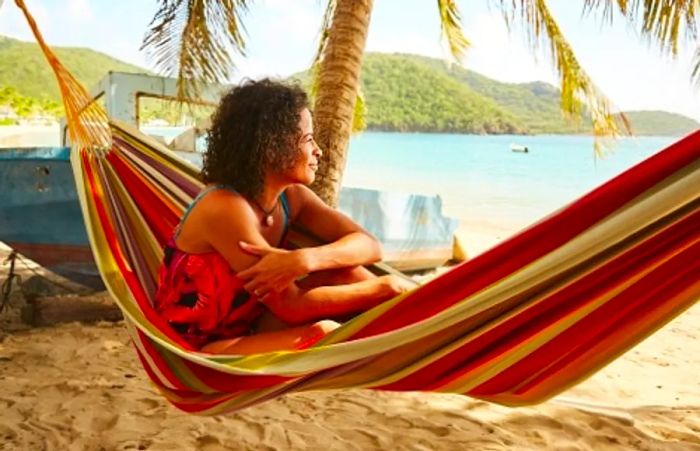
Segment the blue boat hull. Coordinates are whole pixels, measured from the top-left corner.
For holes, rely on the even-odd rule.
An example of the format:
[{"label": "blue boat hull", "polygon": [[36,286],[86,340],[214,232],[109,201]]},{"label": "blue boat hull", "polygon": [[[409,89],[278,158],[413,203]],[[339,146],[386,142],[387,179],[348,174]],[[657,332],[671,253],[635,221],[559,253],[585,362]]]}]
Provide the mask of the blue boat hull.
[{"label": "blue boat hull", "polygon": [[69,160],[70,148],[53,148],[0,149],[0,240],[9,246],[46,268],[71,280],[96,289],[104,288],[93,258],[78,201]]}]

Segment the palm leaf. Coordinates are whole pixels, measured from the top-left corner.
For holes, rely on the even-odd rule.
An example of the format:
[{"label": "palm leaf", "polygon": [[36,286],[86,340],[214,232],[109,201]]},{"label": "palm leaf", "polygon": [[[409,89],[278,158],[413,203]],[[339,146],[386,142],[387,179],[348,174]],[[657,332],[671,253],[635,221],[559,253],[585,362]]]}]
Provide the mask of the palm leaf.
[{"label": "palm leaf", "polygon": [[358,91],[354,108],[353,115],[352,125],[351,127],[352,133],[357,133],[363,131],[366,127],[366,104],[363,93],[361,88],[359,88]]},{"label": "palm leaf", "polygon": [[244,28],[241,22],[241,14],[247,10],[248,0],[160,0],[160,7],[151,22],[141,47],[153,62],[156,70],[165,75],[178,78],[177,94],[178,100],[197,99],[204,85],[214,83],[228,83],[234,67],[233,58],[234,53],[244,55],[245,43],[243,36]]},{"label": "palm leaf", "polygon": [[[584,13],[602,10],[604,16],[611,12],[613,3],[618,3],[620,12],[633,24],[638,24],[642,36],[659,46],[662,51],[677,56],[679,49],[679,42],[683,37],[689,42],[697,42],[697,22],[700,5],[699,0],[584,0]],[[694,68],[691,74],[691,81],[700,86],[700,48],[699,46],[695,56]]]},{"label": "palm leaf", "polygon": [[[517,19],[523,23],[530,44],[534,52],[542,45],[548,45],[549,51],[560,79],[561,97],[561,109],[569,118],[578,119],[583,115],[583,103],[587,106],[586,111],[591,117],[593,133],[596,138],[595,149],[597,154],[601,153],[606,142],[602,139],[618,137],[622,133],[631,133],[630,123],[624,114],[613,115],[611,103],[597,87],[581,66],[572,49],[549,10],[545,0],[494,0],[502,12],[508,26]],[[588,4],[601,4],[601,1],[589,0]],[[618,7],[624,2],[618,1]]]},{"label": "palm leaf", "polygon": [[614,3],[618,6],[620,13],[627,18],[629,22],[640,25],[640,31],[642,35],[659,45],[662,50],[667,51],[674,55],[678,54],[678,46],[681,35],[692,42],[697,36],[697,30],[696,26],[698,9],[698,0],[584,0],[584,13],[603,10],[603,16],[611,16]]},{"label": "palm leaf", "polygon": [[458,61],[462,61],[465,53],[470,44],[462,32],[461,21],[461,16],[454,0],[437,0],[441,24],[441,31],[443,38],[447,42],[451,55]]},{"label": "palm leaf", "polygon": [[[678,52],[678,43],[682,25],[685,25],[686,37],[693,40],[696,36],[696,16],[697,0],[647,0],[643,2],[642,21],[642,33],[658,43],[662,49],[668,50],[675,56]],[[640,0],[635,0],[634,4],[638,8],[641,4]]]},{"label": "palm leaf", "polygon": [[585,15],[595,12],[602,11],[602,18],[609,23],[613,23],[614,13],[616,7],[622,16],[626,17],[630,1],[626,0],[584,0],[583,13]]}]

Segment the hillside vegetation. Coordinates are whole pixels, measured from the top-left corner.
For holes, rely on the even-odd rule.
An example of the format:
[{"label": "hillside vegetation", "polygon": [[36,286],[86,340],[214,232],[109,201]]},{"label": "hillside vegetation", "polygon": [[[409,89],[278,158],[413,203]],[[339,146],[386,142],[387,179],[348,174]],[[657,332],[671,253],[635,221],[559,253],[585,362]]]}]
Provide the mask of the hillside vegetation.
[{"label": "hillside vegetation", "polygon": [[633,126],[633,131],[635,135],[658,135],[681,136],[700,128],[700,124],[696,121],[683,115],[661,111],[633,111],[625,113]]},{"label": "hillside vegetation", "polygon": [[[517,84],[500,82],[455,65],[448,65],[442,60],[413,55],[367,53],[364,63],[361,84],[367,106],[366,123],[369,130],[408,132],[441,132],[487,134],[545,133],[550,134],[588,133],[590,124],[586,120],[572,121],[564,119],[559,107],[559,90],[543,81]],[[39,113],[56,117],[62,114],[58,90],[53,74],[36,44],[0,36],[0,106],[11,106],[20,118]],[[91,88],[109,71],[144,73],[149,71],[89,49],[56,47],[54,52],[86,87]],[[637,135],[682,135],[700,127],[697,121],[681,115],[660,111],[626,112]],[[143,121],[160,118],[174,124],[180,120],[179,112],[169,104],[150,99],[144,102],[140,116]],[[308,83],[308,73],[293,76]]]},{"label": "hillside vegetation", "polygon": [[[0,86],[12,87],[23,96],[39,99],[59,100],[60,95],[54,75],[38,45],[0,36]],[[89,89],[94,85],[109,71],[117,71],[135,73],[147,72],[140,67],[126,63],[99,52],[85,48],[55,47],[53,49],[57,56],[73,75]]]}]

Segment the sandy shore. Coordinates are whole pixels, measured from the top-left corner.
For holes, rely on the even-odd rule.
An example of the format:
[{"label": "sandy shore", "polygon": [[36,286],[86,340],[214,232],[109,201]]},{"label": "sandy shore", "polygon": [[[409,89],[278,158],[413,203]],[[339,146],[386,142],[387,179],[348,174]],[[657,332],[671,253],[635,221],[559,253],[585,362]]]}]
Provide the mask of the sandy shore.
[{"label": "sandy shore", "polygon": [[[396,393],[355,390],[295,394],[222,417],[200,417],[183,414],[167,404],[155,391],[138,362],[123,323],[67,324],[44,328],[30,328],[11,321],[12,307],[0,315],[0,450],[123,450],[320,449],[493,450],[516,449],[598,450],[603,449],[670,450],[700,450],[700,305],[697,305],[587,381],[551,401],[535,407],[511,409],[456,395],[420,393]],[[14,309],[22,302],[19,290],[15,290],[11,299]],[[7,252],[0,248],[0,262]],[[3,265],[0,280],[7,270]]]}]

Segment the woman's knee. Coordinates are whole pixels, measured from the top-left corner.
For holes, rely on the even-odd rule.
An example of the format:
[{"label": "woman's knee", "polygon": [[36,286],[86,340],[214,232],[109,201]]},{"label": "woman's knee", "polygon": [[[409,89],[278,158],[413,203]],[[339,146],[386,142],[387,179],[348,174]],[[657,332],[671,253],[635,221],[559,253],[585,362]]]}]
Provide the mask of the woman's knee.
[{"label": "woman's knee", "polygon": [[338,328],[340,324],[331,320],[321,320],[307,326],[303,326],[301,331],[298,335],[294,348],[299,349],[305,349],[313,345],[324,337],[329,333]]}]

